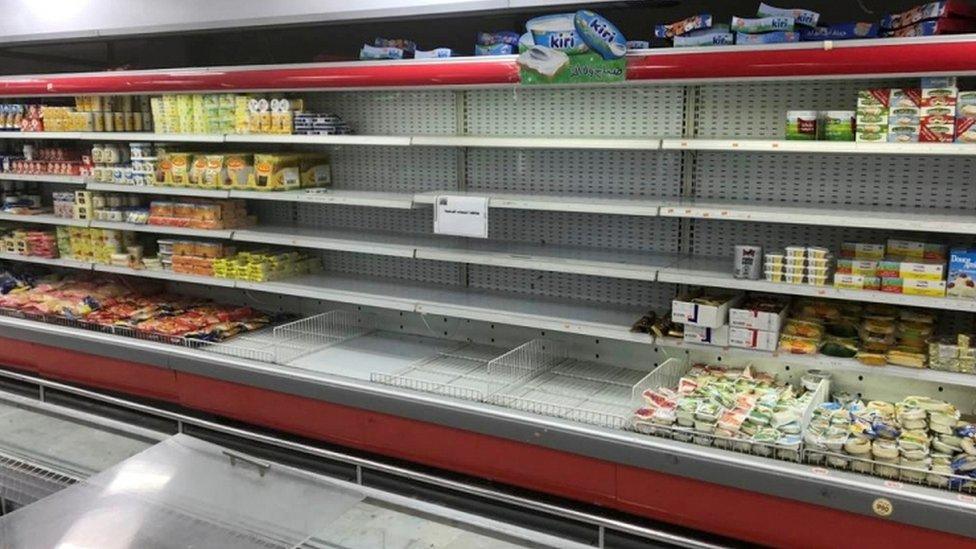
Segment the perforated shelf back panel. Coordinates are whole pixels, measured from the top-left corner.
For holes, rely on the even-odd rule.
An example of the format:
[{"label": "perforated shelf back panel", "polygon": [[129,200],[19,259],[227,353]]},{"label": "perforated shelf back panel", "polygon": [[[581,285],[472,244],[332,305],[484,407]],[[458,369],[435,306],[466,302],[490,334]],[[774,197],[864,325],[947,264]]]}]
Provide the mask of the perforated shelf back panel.
[{"label": "perforated shelf back panel", "polygon": [[329,251],[320,252],[326,272],[401,279],[418,282],[455,286],[460,284],[460,273],[461,265],[456,263],[380,256],[356,253]]},{"label": "perforated shelf back panel", "polygon": [[489,238],[497,240],[527,242],[546,244],[587,247],[598,249],[623,249],[641,251],[677,252],[679,243],[679,224],[677,219],[648,217],[614,216],[560,212],[546,212],[492,209],[489,218]]},{"label": "perforated shelf back panel", "polygon": [[595,196],[647,198],[675,198],[680,196],[681,170],[681,152],[640,151],[533,150],[497,149],[470,149],[467,154],[467,190],[475,192],[546,194],[591,194]]},{"label": "perforated shelf back panel", "polygon": [[409,90],[385,90],[383,91],[314,93],[307,96],[306,109],[315,112],[336,114],[349,124],[355,133],[362,135],[453,135],[458,133],[455,92],[450,90],[413,91]]},{"label": "perforated shelf back panel", "polygon": [[976,162],[973,158],[957,157],[880,155],[841,155],[721,152],[700,152],[695,163],[694,174],[695,197],[701,199],[747,200],[768,203],[790,203],[874,206],[880,211],[891,208],[950,209],[976,210],[976,192],[971,188],[976,175]]},{"label": "perforated shelf back panel", "polygon": [[456,188],[458,179],[458,149],[437,147],[398,147],[348,146],[331,148],[330,152],[332,168],[333,186],[337,189],[412,193]]},{"label": "perforated shelf back panel", "polygon": [[599,87],[588,89],[535,89],[527,88],[465,91],[465,133],[473,135],[526,136],[621,137],[656,137],[682,134],[684,88],[679,86],[649,86],[645,87]]},{"label": "perforated shelf back panel", "polygon": [[744,138],[783,139],[785,134],[787,110],[855,110],[858,90],[883,87],[918,87],[920,81],[915,79],[871,80],[840,80],[711,84],[700,86],[696,96],[695,136],[701,138]]},{"label": "perforated shelf back panel", "polygon": [[299,204],[297,208],[297,221],[300,226],[340,229],[355,229],[420,234],[432,232],[432,209],[401,210],[325,204]]},{"label": "perforated shelf back panel", "polygon": [[511,292],[537,296],[579,300],[594,303],[611,304],[660,310],[668,308],[675,293],[675,285],[631,280],[626,280],[592,276],[473,265],[468,265],[468,282],[471,287],[504,292]]}]

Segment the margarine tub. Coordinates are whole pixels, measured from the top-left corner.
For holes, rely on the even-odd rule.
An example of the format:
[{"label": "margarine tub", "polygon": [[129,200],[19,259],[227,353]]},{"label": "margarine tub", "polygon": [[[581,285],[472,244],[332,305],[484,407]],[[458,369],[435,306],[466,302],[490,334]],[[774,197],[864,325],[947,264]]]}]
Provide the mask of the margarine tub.
[{"label": "margarine tub", "polygon": [[823,130],[823,136],[825,140],[832,141],[854,141],[855,137],[855,111],[825,111],[822,118]]},{"label": "margarine tub", "polygon": [[808,111],[792,110],[787,112],[786,140],[816,140],[818,137],[818,111]]},{"label": "margarine tub", "polygon": [[575,29],[575,13],[565,13],[542,16],[531,19],[526,23],[526,28],[531,34],[536,45],[561,51],[570,54],[586,52],[589,48]]}]

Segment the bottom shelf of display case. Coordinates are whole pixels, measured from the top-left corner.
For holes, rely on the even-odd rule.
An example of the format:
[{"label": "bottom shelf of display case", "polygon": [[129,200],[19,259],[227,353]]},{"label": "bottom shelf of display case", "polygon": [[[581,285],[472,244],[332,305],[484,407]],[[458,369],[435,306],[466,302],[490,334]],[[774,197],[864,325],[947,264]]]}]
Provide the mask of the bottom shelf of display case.
[{"label": "bottom shelf of display case", "polygon": [[[232,339],[222,351],[153,341],[18,318],[0,317],[0,364],[45,377],[162,400],[236,420],[529,488],[753,542],[828,546],[849,535],[874,544],[897,538],[946,547],[965,544],[964,536],[976,536],[976,499],[965,487],[939,488],[905,479],[870,476],[799,459],[772,459],[751,448],[685,442],[679,437],[650,436],[636,431],[628,422],[586,421],[595,417],[580,411],[627,402],[660,379],[652,362],[637,370],[593,366],[600,363],[532,342],[521,345],[491,345],[384,332],[367,323],[320,315],[273,328],[271,334],[251,333],[241,349],[269,343],[270,359],[237,355]],[[487,387],[484,394],[444,391],[446,374]],[[726,510],[720,513],[701,513],[702,500]],[[879,398],[890,398],[891,387],[879,386]],[[435,385],[393,382],[393,376]],[[550,406],[535,406],[547,392]],[[802,376],[798,368],[786,376]],[[763,518],[776,514],[775,524]],[[832,524],[828,532],[817,524]],[[888,516],[877,509],[894,509]]]}]

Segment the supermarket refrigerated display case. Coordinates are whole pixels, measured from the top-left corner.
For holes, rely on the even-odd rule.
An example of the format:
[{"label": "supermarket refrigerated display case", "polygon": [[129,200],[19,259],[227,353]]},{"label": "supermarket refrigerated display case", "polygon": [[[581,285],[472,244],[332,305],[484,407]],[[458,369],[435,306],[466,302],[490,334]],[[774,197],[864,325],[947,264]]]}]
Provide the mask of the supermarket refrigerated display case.
[{"label": "supermarket refrigerated display case", "polygon": [[[513,59],[351,64],[50,76],[0,80],[6,95],[191,91],[205,89],[282,89],[267,79],[299,74],[315,105],[348,113],[365,135],[309,139],[292,136],[28,135],[4,132],[4,139],[145,140],[331,146],[338,172],[332,200],[292,195],[263,199],[253,196],[261,224],[221,236],[230,240],[287,245],[321,251],[328,267],[324,274],[266,283],[216,280],[36,258],[48,266],[160,278],[185,291],[308,316],[296,337],[272,330],[214,346],[180,346],[136,339],[70,322],[46,324],[20,316],[0,317],[0,362],[33,375],[164,401],[262,426],[457,471],[750,541],[823,545],[846,535],[952,544],[971,538],[976,501],[971,494],[641,434],[628,428],[635,389],[669,359],[741,365],[750,363],[794,383],[809,369],[829,369],[838,388],[870,398],[897,400],[911,393],[947,400],[972,414],[974,375],[890,366],[876,369],[848,360],[702,347],[631,332],[630,325],[649,309],[664,310],[680,283],[929,307],[970,315],[974,301],[893,294],[840,292],[736,280],[723,270],[731,245],[752,239],[876,237],[880,228],[964,235],[972,207],[964,187],[972,146],[918,143],[887,148],[781,142],[782,110],[802,101],[827,109],[852,100],[859,87],[906,84],[908,75],[973,73],[970,38],[853,43],[833,47],[659,52],[630,57],[631,84],[616,87],[529,89],[513,84]],[[467,245],[427,235],[431,202],[445,192],[488,195],[493,218],[491,244]],[[559,386],[571,360],[601,398],[580,398],[546,389]],[[505,361],[543,345],[561,349],[557,359],[513,366]],[[352,323],[321,323],[323,310],[353,318]],[[726,511],[721,517],[700,512],[703,498]],[[774,209],[786,202],[806,217]],[[877,200],[882,181],[892,199]],[[528,379],[544,385],[511,385]]]}]

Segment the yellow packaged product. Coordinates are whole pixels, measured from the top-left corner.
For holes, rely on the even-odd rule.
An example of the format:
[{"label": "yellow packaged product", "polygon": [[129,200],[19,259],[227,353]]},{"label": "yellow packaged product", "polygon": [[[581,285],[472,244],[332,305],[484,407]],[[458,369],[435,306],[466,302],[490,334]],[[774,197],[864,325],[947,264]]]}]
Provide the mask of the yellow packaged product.
[{"label": "yellow packaged product", "polygon": [[205,172],[206,172],[208,164],[208,155],[198,153],[193,155],[188,174],[188,186],[202,186]]},{"label": "yellow packaged product", "polygon": [[253,155],[244,153],[226,154],[226,177],[223,183],[224,188],[244,189],[255,186],[254,175],[254,160]]},{"label": "yellow packaged product", "polygon": [[325,187],[331,185],[331,168],[328,155],[322,154],[308,154],[302,156],[299,163],[301,186],[302,188]]},{"label": "yellow packaged product", "polygon": [[300,188],[299,156],[292,154],[254,154],[255,183],[253,189],[263,191],[270,191],[291,190]]},{"label": "yellow packaged product", "polygon": [[174,186],[187,186],[189,183],[189,173],[192,154],[184,152],[169,152],[167,155],[168,166],[162,170],[165,178],[168,175],[164,182]]},{"label": "yellow packaged product", "polygon": [[225,157],[221,154],[211,154],[205,156],[206,162],[206,166],[201,183],[201,187],[212,188],[222,188],[226,187],[225,182],[227,178],[227,171],[225,167]]}]

